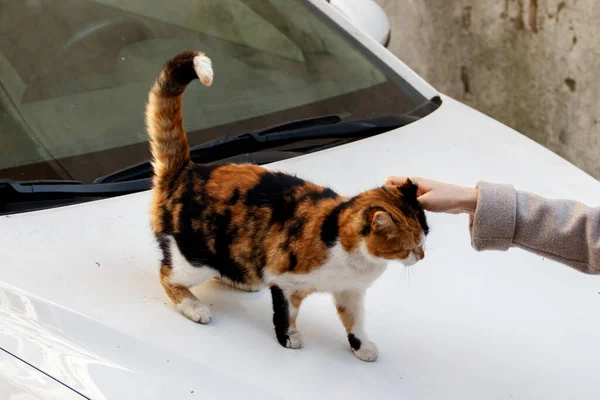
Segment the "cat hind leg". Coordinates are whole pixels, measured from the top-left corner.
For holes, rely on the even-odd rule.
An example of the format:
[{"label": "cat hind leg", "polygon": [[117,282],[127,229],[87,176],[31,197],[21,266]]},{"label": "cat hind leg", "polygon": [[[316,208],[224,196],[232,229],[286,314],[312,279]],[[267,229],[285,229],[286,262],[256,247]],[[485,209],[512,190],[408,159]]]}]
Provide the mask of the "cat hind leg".
[{"label": "cat hind leg", "polygon": [[176,306],[176,308],[185,316],[196,323],[206,324],[210,322],[212,318],[208,305],[202,303],[189,289],[191,287],[207,281],[218,275],[218,272],[209,267],[191,265],[180,252],[173,238],[170,238],[169,255],[169,265],[163,262],[160,271],[160,281],[166,293]]}]

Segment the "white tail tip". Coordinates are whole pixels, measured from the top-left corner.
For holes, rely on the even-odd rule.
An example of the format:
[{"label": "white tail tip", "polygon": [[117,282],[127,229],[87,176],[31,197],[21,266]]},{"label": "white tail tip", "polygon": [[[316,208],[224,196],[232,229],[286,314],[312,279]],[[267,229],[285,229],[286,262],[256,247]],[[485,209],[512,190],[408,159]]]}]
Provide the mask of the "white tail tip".
[{"label": "white tail tip", "polygon": [[202,54],[197,56],[193,58],[194,68],[202,84],[206,86],[211,86],[213,79],[213,72],[211,59]]}]

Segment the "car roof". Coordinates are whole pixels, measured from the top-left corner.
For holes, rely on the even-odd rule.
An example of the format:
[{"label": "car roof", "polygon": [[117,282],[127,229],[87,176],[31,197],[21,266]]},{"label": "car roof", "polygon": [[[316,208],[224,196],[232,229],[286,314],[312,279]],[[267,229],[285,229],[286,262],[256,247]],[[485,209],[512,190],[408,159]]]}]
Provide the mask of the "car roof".
[{"label": "car roof", "polygon": [[[305,337],[305,348],[297,350],[284,349],[274,338],[270,295],[266,290],[256,293],[236,292],[211,281],[192,290],[213,309],[213,321],[207,326],[195,324],[179,314],[165,295],[158,280],[159,254],[148,225],[149,191],[136,194],[43,211],[0,217],[2,267],[0,330],[2,347],[90,398],[186,398],[193,395],[211,398],[242,396],[252,398],[328,398],[332,396],[391,398],[589,398],[600,391],[600,348],[596,343],[600,324],[600,288],[598,279],[520,250],[478,253],[470,248],[466,217],[428,214],[431,229],[425,259],[408,270],[393,262],[368,291],[366,303],[366,330],[381,352],[376,363],[363,363],[352,355],[329,295],[311,295],[301,309],[297,324]],[[593,205],[600,199],[600,183],[563,159],[507,127],[444,95],[442,105],[433,113],[405,127],[353,143],[272,164],[269,168],[289,172],[349,195],[381,184],[389,174],[418,175],[473,186],[479,179],[506,183],[550,197],[568,197]]]}]

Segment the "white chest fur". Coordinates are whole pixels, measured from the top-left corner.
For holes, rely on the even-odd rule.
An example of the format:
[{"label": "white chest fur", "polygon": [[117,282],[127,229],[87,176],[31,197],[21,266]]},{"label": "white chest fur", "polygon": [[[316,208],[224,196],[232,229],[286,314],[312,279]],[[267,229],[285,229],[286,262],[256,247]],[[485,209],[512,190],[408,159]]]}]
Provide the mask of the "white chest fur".
[{"label": "white chest fur", "polygon": [[384,272],[387,265],[387,261],[364,255],[362,249],[349,253],[338,243],[329,250],[329,259],[325,265],[307,274],[287,273],[276,275],[265,274],[266,284],[275,284],[284,289],[300,290],[305,289],[314,289],[325,292],[336,292],[351,289],[358,290],[365,289]]}]

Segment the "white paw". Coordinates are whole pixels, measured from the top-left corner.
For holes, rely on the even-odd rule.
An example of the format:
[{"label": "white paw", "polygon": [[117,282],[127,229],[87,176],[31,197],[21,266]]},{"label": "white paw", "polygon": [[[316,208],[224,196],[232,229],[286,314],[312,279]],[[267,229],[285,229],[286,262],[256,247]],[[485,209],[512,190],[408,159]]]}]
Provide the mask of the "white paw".
[{"label": "white paw", "polygon": [[376,360],[378,356],[378,349],[376,345],[371,342],[361,344],[361,349],[353,350],[355,355],[360,359],[364,361],[371,362]]},{"label": "white paw", "polygon": [[291,330],[287,339],[285,347],[288,348],[296,349],[304,347],[303,346],[303,342],[301,333],[299,331],[295,331]]},{"label": "white paw", "polygon": [[197,300],[190,299],[186,299],[177,305],[177,309],[184,315],[191,320],[198,323],[205,324],[209,323],[211,320],[211,313],[209,307]]}]

